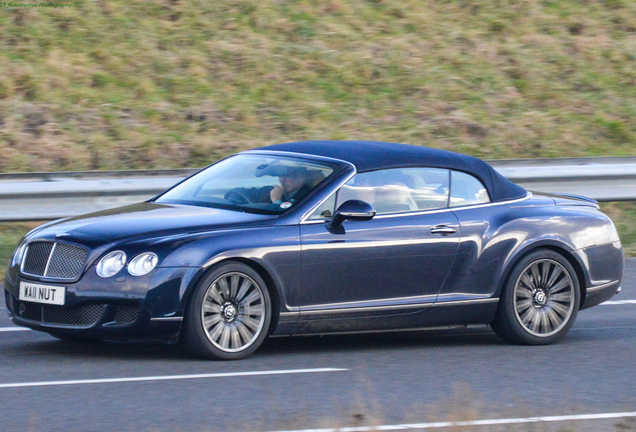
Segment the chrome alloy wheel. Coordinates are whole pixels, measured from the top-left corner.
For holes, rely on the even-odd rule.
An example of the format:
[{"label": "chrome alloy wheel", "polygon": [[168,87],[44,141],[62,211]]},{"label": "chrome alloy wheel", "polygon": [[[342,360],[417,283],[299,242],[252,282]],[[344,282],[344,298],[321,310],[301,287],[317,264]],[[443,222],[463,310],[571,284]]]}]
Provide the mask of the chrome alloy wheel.
[{"label": "chrome alloy wheel", "polygon": [[575,286],[569,273],[561,263],[551,259],[540,259],[529,264],[521,273],[517,280],[514,291],[514,309],[517,320],[527,332],[536,337],[549,337],[560,331],[568,322],[575,308]]},{"label": "chrome alloy wheel", "polygon": [[201,317],[206,336],[215,347],[227,353],[233,353],[241,351],[253,344],[263,330],[265,319],[265,302],[262,289],[252,278],[242,272],[230,272],[219,276],[208,288],[205,294],[201,308]]}]

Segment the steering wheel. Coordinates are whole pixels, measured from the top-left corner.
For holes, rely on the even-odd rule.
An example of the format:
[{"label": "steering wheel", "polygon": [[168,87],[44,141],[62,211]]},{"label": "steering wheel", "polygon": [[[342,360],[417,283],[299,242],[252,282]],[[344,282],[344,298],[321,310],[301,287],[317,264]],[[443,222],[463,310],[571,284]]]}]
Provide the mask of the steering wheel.
[{"label": "steering wheel", "polygon": [[224,199],[228,200],[235,204],[239,205],[244,204],[251,204],[252,202],[249,196],[238,188],[237,189],[233,189],[229,191],[224,195]]}]

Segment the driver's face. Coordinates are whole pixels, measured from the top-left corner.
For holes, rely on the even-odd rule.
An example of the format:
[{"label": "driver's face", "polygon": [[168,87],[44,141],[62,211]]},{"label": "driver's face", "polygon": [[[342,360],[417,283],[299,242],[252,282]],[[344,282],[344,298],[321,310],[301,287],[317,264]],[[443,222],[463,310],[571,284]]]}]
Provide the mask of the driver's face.
[{"label": "driver's face", "polygon": [[286,194],[292,193],[300,189],[304,183],[304,175],[300,173],[294,173],[284,176],[280,176],[279,179],[281,187]]}]

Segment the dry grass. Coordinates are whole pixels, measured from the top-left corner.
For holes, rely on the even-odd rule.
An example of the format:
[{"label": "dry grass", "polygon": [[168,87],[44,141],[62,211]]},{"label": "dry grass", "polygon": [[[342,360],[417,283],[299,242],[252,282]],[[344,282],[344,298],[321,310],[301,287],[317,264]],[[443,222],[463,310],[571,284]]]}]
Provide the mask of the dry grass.
[{"label": "dry grass", "polygon": [[8,264],[17,245],[21,238],[29,231],[42,223],[43,222],[29,222],[25,223],[0,223],[0,285],[2,284]]},{"label": "dry grass", "polygon": [[580,156],[636,154],[636,3],[625,0],[330,0],[104,1],[77,0],[71,9],[0,9],[0,171],[40,171],[201,166],[233,151],[284,141],[308,139],[369,139],[403,142],[455,150],[487,158]]},{"label": "dry grass", "polygon": [[614,222],[618,231],[623,244],[624,252],[626,257],[636,257],[636,202],[623,202],[619,203],[601,203],[601,210],[607,214]]}]

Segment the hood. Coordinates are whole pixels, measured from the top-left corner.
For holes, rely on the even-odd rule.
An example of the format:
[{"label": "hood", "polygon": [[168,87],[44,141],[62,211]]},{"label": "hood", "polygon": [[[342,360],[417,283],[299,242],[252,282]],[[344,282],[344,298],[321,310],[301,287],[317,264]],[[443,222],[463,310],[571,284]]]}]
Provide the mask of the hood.
[{"label": "hood", "polygon": [[91,237],[110,243],[131,238],[139,239],[149,237],[156,237],[181,233],[190,233],[232,228],[243,228],[272,225],[276,216],[252,214],[228,210],[173,204],[141,203],[133,205],[87,214],[62,220],[48,225],[36,233],[36,237],[56,237],[70,241]]}]

